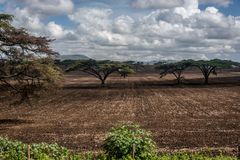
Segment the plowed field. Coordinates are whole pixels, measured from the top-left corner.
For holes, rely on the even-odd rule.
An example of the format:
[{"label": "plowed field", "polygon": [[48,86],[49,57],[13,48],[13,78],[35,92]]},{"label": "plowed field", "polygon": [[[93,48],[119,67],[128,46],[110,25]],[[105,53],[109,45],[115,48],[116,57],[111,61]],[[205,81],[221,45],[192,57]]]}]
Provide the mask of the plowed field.
[{"label": "plowed field", "polygon": [[30,107],[26,105],[16,106],[9,105],[14,98],[5,96],[4,93],[0,93],[0,136],[5,136],[27,142],[56,142],[71,149],[84,151],[92,149],[97,150],[100,148],[106,132],[113,126],[121,122],[134,122],[139,124],[146,129],[152,131],[155,140],[160,148],[176,149],[181,148],[224,147],[234,148],[240,144],[240,73],[228,73],[227,76],[220,75],[216,78],[210,79],[211,85],[202,85],[194,82],[201,82],[200,75],[194,76],[189,74],[185,77],[189,79],[186,83],[192,82],[192,84],[178,86],[173,84],[170,76],[160,81],[158,74],[151,74],[133,75],[125,79],[114,76],[108,80],[108,87],[104,88],[98,88],[98,81],[91,77],[71,75],[65,75],[61,89],[55,93],[50,95],[43,95],[39,102]]}]

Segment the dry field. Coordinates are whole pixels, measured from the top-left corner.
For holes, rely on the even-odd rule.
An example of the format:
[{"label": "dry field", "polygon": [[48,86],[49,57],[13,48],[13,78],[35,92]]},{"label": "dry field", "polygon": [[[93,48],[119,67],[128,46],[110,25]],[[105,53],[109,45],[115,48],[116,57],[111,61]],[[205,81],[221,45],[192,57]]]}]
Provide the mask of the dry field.
[{"label": "dry field", "polygon": [[158,74],[149,74],[133,75],[125,79],[114,76],[108,80],[108,87],[104,88],[98,88],[98,81],[91,77],[71,75],[65,75],[62,89],[51,95],[46,95],[37,103],[31,107],[23,105],[19,106],[9,106],[14,98],[10,97],[5,97],[3,93],[0,93],[0,136],[5,136],[27,142],[56,142],[64,146],[74,150],[82,150],[99,149],[104,138],[104,134],[113,126],[121,122],[135,122],[140,124],[144,128],[152,131],[155,140],[160,148],[178,149],[181,148],[224,147],[234,148],[240,144],[240,73],[226,73],[215,78],[210,79],[211,85],[200,85],[195,82],[201,82],[201,75],[193,75],[189,72],[186,76],[187,79],[195,78],[184,82],[193,84],[177,86],[172,84],[171,75],[160,81]]}]

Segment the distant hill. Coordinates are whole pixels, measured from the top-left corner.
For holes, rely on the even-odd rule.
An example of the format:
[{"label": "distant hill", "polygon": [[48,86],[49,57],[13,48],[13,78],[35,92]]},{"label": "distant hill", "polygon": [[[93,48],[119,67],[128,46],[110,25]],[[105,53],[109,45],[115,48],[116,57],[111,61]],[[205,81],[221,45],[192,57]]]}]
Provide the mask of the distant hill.
[{"label": "distant hill", "polygon": [[59,55],[57,58],[57,59],[62,61],[67,60],[86,60],[90,59],[90,58],[84,55]]}]

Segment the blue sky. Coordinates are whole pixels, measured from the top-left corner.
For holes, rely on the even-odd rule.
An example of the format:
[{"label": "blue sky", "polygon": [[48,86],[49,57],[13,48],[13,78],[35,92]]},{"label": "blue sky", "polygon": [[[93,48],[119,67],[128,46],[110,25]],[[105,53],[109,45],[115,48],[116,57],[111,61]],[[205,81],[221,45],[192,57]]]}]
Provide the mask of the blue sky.
[{"label": "blue sky", "polygon": [[240,1],[238,0],[233,0],[231,4],[230,3],[229,7],[221,7],[219,8],[221,12],[222,12],[226,15],[240,16]]},{"label": "blue sky", "polygon": [[29,30],[33,34],[47,36],[56,40],[51,46],[61,54],[83,54],[92,58],[99,59],[126,60],[147,61],[193,59],[210,59],[215,58],[228,59],[240,61],[240,0],[139,0],[123,0],[119,1],[113,0],[23,0],[0,0],[0,11],[15,15],[14,25],[18,27],[23,27]]}]

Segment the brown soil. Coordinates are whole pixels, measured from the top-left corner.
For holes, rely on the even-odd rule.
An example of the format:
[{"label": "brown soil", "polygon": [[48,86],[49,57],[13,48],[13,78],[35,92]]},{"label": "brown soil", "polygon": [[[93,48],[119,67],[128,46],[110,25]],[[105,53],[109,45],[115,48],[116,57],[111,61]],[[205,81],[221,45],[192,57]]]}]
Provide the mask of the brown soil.
[{"label": "brown soil", "polygon": [[240,144],[240,73],[235,72],[220,75],[216,78],[210,79],[211,85],[203,85],[199,84],[202,80],[200,75],[193,75],[189,73],[185,75],[187,80],[184,81],[189,85],[172,85],[176,82],[169,76],[160,81],[158,74],[149,74],[133,75],[125,79],[114,76],[108,80],[108,86],[105,88],[99,88],[98,81],[91,77],[87,77],[72,75],[65,75],[62,89],[53,94],[44,95],[39,101],[31,107],[23,104],[20,106],[14,106],[8,105],[15,100],[11,97],[7,97],[2,93],[0,93],[0,136],[5,136],[27,142],[56,142],[71,149],[84,151],[89,150],[99,150],[103,141],[105,133],[112,127],[121,122],[131,122],[138,123],[145,129],[152,131],[155,140],[160,148],[171,149],[213,147],[234,148]]}]

